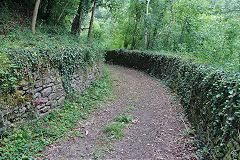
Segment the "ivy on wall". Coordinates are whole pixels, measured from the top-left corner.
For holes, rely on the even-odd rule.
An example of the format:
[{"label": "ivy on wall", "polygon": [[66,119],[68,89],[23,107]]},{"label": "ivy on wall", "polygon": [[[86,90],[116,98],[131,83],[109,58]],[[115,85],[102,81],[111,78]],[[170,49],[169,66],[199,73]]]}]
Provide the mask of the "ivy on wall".
[{"label": "ivy on wall", "polygon": [[240,126],[239,128],[240,120],[240,77],[239,73],[229,72],[225,72],[218,70],[212,66],[206,66],[195,63],[193,60],[186,60],[180,57],[169,55],[149,53],[135,51],[113,50],[107,52],[105,57],[106,61],[122,65],[139,69],[154,75],[159,78],[165,80],[170,88],[177,93],[184,107],[189,119],[195,127],[199,138],[208,150],[208,151],[203,154],[207,154],[212,159],[237,159],[240,155]]},{"label": "ivy on wall", "polygon": [[[20,101],[19,96],[18,87],[23,81],[27,81],[30,76],[35,72],[41,72],[47,68],[50,69],[57,69],[60,71],[62,78],[64,87],[67,92],[69,92],[71,88],[70,86],[72,78],[73,73],[78,69],[85,70],[88,66],[92,67],[97,57],[97,53],[94,49],[86,47],[70,46],[68,45],[67,47],[65,46],[50,48],[37,48],[29,50],[25,49],[17,49],[13,50],[1,49],[0,52],[0,59],[2,63],[0,65],[0,100],[5,102],[9,104],[6,100],[8,100],[10,95],[13,99],[13,97],[18,97],[16,101]],[[24,97],[20,95],[24,99],[20,102],[25,103]]]}]

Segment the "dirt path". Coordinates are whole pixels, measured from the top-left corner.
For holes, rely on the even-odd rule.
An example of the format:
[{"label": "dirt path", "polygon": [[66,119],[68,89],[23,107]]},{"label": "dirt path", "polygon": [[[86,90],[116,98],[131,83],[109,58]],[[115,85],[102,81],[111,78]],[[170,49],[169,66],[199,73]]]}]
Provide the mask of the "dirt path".
[{"label": "dirt path", "polygon": [[[188,137],[184,137],[183,132],[187,126],[187,122],[182,121],[183,117],[182,115],[183,111],[178,103],[174,103],[174,99],[168,88],[162,85],[155,79],[141,72],[135,70],[122,67],[109,65],[107,66],[110,70],[113,76],[116,98],[114,101],[109,101],[105,104],[105,107],[98,112],[93,114],[93,118],[87,123],[81,126],[81,131],[88,134],[83,138],[75,138],[66,140],[59,144],[55,144],[47,148],[44,153],[48,156],[44,159],[54,159],[58,160],[63,159],[74,159],[78,160],[83,159],[93,159],[97,157],[101,157],[101,159],[120,159],[124,160],[129,159],[151,159],[168,160],[185,159],[186,155],[190,155],[192,153],[192,149],[191,145],[188,145],[184,142],[190,138]],[[113,122],[115,118],[121,114],[125,110],[130,108],[134,110],[130,112],[133,117],[133,123],[127,126],[124,130],[125,134],[124,138],[113,143],[107,141],[102,130],[104,126]]]}]

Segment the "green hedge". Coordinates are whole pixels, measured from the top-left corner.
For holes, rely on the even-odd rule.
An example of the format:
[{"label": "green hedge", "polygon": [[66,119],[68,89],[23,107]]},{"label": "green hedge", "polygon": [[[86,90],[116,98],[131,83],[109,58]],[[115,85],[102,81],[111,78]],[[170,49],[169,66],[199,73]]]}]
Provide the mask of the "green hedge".
[{"label": "green hedge", "polygon": [[191,60],[184,60],[183,58],[175,56],[142,52],[138,51],[110,50],[106,53],[105,58],[107,62],[134,68],[144,71],[166,81],[168,86],[173,89],[173,91],[177,93],[184,107],[189,119],[195,128],[198,136],[208,150],[208,152],[204,152],[212,159],[238,159],[240,156],[240,89],[240,78],[239,73],[229,73],[217,70],[213,67],[200,65]]}]

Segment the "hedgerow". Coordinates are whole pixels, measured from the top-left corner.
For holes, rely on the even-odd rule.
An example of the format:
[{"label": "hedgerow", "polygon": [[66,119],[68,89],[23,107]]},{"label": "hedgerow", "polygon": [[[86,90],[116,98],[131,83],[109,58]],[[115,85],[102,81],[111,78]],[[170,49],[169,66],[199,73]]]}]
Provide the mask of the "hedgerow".
[{"label": "hedgerow", "polygon": [[219,70],[211,66],[205,66],[197,63],[190,59],[187,60],[177,56],[160,54],[148,53],[136,51],[113,50],[107,52],[105,57],[106,61],[111,62],[129,67],[133,67],[146,72],[166,81],[167,85],[172,88],[173,92],[177,93],[182,104],[187,114],[189,119],[195,128],[198,136],[205,148],[208,148],[201,154],[207,155],[212,159],[238,159],[240,156],[240,126],[239,128],[240,120],[240,77],[239,73],[229,72]]}]

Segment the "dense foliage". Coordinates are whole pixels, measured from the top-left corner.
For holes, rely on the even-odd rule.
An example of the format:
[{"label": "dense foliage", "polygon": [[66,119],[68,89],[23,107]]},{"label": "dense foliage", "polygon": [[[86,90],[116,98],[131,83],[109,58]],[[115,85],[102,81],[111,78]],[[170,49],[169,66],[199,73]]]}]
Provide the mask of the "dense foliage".
[{"label": "dense foliage", "polygon": [[22,78],[36,71],[41,71],[42,68],[55,68],[61,70],[62,75],[70,78],[76,68],[83,68],[93,64],[96,59],[100,59],[101,57],[100,53],[102,49],[98,43],[93,42],[88,44],[83,40],[75,36],[68,33],[64,28],[60,27],[55,27],[44,25],[38,27],[36,35],[33,35],[28,27],[26,27],[29,23],[28,21],[18,22],[20,23],[14,22],[21,20],[21,16],[17,18],[12,15],[11,17],[11,12],[8,8],[4,8],[0,18],[4,20],[1,26],[4,33],[1,37],[0,46],[0,67],[0,94],[6,94],[13,93],[16,85],[20,82]]},{"label": "dense foliage", "polygon": [[199,137],[203,144],[201,157],[203,158],[206,154],[212,159],[238,159],[240,156],[240,144],[239,134],[240,112],[240,77],[239,73],[222,72],[211,66],[205,66],[197,64],[193,59],[187,60],[177,56],[133,51],[114,50],[112,51],[108,51],[106,55],[106,60],[114,63],[136,68],[147,72],[157,77],[166,81],[167,85],[171,87],[178,96],[182,103],[189,119],[193,124]]},{"label": "dense foliage", "polygon": [[185,54],[196,58],[201,59],[207,63],[212,63],[224,69],[239,70],[239,56],[240,52],[239,48],[240,44],[239,38],[240,28],[239,14],[240,6],[239,0],[220,0],[216,1],[210,0],[150,0],[148,15],[146,12],[146,1],[142,0],[130,0],[125,2],[125,4],[112,20],[115,24],[111,30],[113,33],[110,42],[110,49],[116,49],[121,48],[159,51],[163,50],[171,52],[175,52],[180,55]]},{"label": "dense foliage", "polygon": [[[92,39],[101,43],[111,49],[124,48],[130,49],[162,51],[162,50],[179,54],[184,55],[192,56],[207,63],[218,65],[219,68],[231,70],[239,71],[239,48],[240,44],[239,37],[240,30],[239,15],[240,6],[239,0],[149,0],[98,0],[97,5],[94,22],[93,21]],[[78,32],[81,32],[81,38],[86,38],[89,27],[89,23],[94,0],[65,0],[61,1],[51,0],[43,0],[40,4],[38,16],[38,25],[51,24],[65,29],[61,31],[56,31],[53,26],[49,32],[69,32],[75,27]],[[17,5],[15,3],[21,6],[19,12],[29,17],[33,13],[28,11],[34,9],[34,0],[28,1],[13,0],[9,1],[4,0],[0,5],[3,12],[6,7],[10,8]],[[7,17],[9,13],[2,12],[0,16]],[[11,30],[6,24],[4,30]],[[80,23],[74,21],[80,18]],[[27,8],[27,10],[21,10],[21,8]],[[82,19],[78,16],[82,13]],[[149,1],[149,6],[147,6],[147,1]],[[4,22],[6,18],[0,20]],[[76,34],[75,30],[73,33]]]}]

